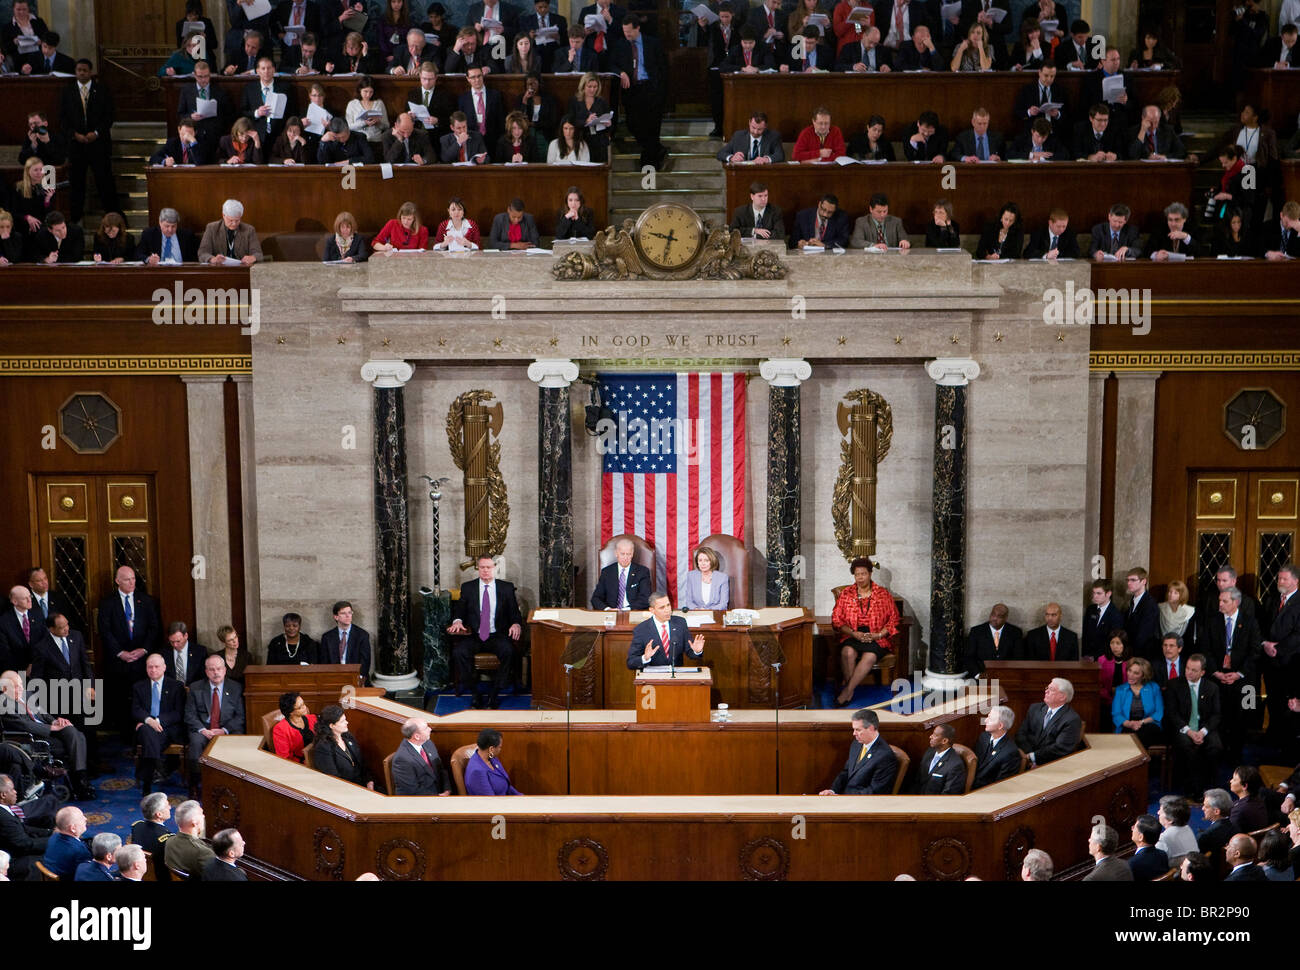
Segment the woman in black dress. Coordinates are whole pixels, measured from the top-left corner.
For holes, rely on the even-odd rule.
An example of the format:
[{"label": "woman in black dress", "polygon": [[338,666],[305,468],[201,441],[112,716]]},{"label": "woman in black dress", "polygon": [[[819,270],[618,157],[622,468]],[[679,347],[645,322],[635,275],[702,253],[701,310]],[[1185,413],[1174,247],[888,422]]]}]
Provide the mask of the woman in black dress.
[{"label": "woman in black dress", "polygon": [[975,258],[981,260],[995,260],[1018,259],[1023,249],[1024,241],[1023,225],[1018,206],[1013,202],[1007,202],[1000,210],[998,220],[985,228],[978,245]]},{"label": "woman in black dress", "polygon": [[344,710],[338,705],[327,705],[317,718],[315,741],[312,750],[312,764],[317,770],[373,790],[375,785],[366,767],[357,741],[349,731]]},{"label": "woman in black dress", "polygon": [[570,99],[567,113],[577,127],[585,130],[590,159],[594,164],[607,161],[610,126],[600,128],[599,116],[610,113],[610,106],[599,93],[601,84],[599,77],[594,73],[589,72],[580,79],[575,96]]}]

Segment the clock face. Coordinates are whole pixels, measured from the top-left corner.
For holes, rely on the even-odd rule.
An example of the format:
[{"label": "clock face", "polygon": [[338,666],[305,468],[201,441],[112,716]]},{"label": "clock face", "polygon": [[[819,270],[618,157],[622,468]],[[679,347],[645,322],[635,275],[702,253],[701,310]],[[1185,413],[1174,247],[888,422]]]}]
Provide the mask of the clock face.
[{"label": "clock face", "polygon": [[704,232],[699,216],[690,208],[674,203],[661,203],[646,210],[638,221],[635,231],[635,238],[641,257],[655,268],[667,271],[681,269],[690,264],[698,254],[704,242]]},{"label": "clock face", "polygon": [[1239,391],[1224,407],[1224,431],[1242,450],[1260,450],[1268,448],[1282,436],[1285,430],[1285,405],[1270,389],[1250,388]]}]

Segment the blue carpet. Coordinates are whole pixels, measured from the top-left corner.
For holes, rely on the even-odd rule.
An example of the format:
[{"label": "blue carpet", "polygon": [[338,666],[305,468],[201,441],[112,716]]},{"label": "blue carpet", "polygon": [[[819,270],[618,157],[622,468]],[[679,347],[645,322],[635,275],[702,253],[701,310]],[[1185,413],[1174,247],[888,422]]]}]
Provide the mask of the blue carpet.
[{"label": "blue carpet", "polygon": [[[114,832],[125,841],[129,835],[132,823],[141,818],[140,803],[143,795],[134,778],[134,748],[106,735],[100,735],[100,764],[105,771],[98,777],[90,781],[98,796],[92,801],[77,801],[71,803],[82,809],[87,819],[87,835],[92,836],[102,831]],[[173,808],[187,799],[187,789],[181,771],[176,771],[154,790],[166,792]],[[174,822],[168,821],[168,828],[175,830]]]},{"label": "blue carpet", "polygon": [[[430,711],[437,716],[443,716],[471,709],[472,703],[471,695],[467,693],[459,697],[452,694],[438,694],[436,703]],[[499,697],[501,710],[528,710],[532,708],[531,694],[513,694],[509,692],[504,692]]]}]

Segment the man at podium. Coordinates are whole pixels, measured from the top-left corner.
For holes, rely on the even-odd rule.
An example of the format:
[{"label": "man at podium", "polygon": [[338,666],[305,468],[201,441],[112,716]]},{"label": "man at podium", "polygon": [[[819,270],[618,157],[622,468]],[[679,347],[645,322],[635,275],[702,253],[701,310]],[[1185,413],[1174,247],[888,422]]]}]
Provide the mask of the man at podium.
[{"label": "man at podium", "polygon": [[666,592],[659,591],[649,596],[649,605],[653,616],[635,627],[628,652],[627,665],[630,670],[641,670],[647,667],[670,665],[670,656],[672,666],[698,665],[703,655],[704,637],[698,633],[693,640],[688,640],[688,626],[685,618],[673,616],[671,602]]}]

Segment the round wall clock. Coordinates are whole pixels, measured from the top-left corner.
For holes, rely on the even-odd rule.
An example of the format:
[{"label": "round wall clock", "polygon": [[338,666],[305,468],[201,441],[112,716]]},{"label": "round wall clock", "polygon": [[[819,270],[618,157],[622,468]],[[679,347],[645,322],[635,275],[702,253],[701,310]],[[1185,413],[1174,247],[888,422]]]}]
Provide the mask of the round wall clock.
[{"label": "round wall clock", "polygon": [[693,209],[679,203],[666,202],[654,205],[645,210],[634,225],[633,236],[639,257],[648,265],[663,272],[681,271],[692,264],[701,253],[706,239],[705,227],[702,219]]}]

